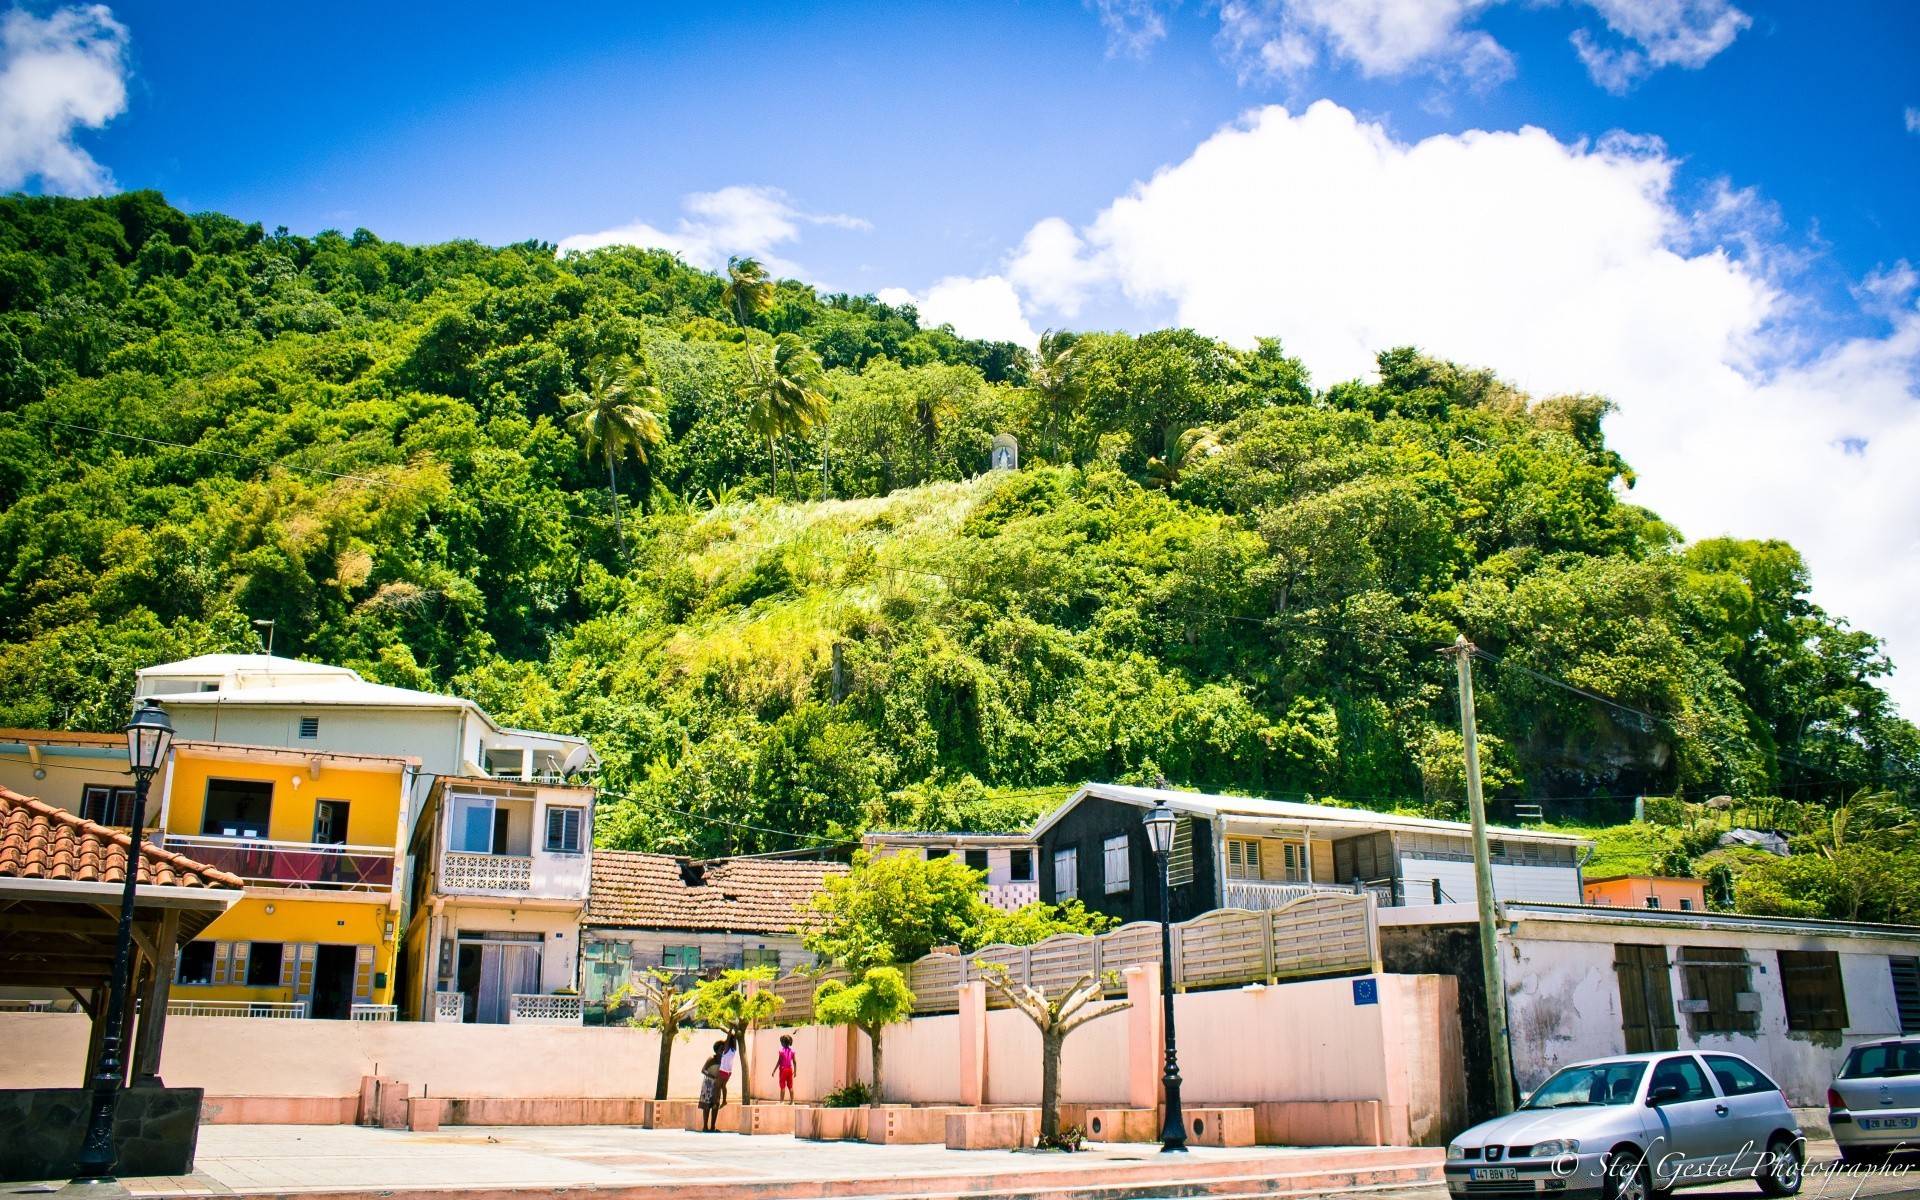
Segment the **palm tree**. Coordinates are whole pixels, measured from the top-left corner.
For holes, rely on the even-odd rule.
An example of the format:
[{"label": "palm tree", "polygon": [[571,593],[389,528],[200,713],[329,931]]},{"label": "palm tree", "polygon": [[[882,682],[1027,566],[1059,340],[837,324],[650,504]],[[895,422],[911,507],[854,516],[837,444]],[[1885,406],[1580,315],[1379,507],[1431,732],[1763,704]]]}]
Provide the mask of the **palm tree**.
[{"label": "palm tree", "polygon": [[1170,489],[1176,484],[1185,468],[1201,458],[1219,453],[1222,449],[1217,431],[1205,426],[1192,426],[1182,430],[1169,439],[1166,456],[1149,458],[1147,472],[1151,486]]},{"label": "palm tree", "polygon": [[651,487],[650,455],[666,439],[663,425],[655,410],[660,402],[660,388],[645,382],[646,370],[629,356],[597,361],[587,369],[585,386],[561,397],[562,406],[572,410],[564,424],[580,438],[586,456],[603,455],[608,472],[617,541],[625,549],[615,469],[618,460],[631,452],[641,468],[643,488],[641,498],[643,513],[648,512]]},{"label": "palm tree", "polygon": [[748,354],[754,377],[743,390],[751,408],[748,424],[749,431],[768,440],[770,460],[770,485],[776,498],[778,487],[778,442],[784,438],[803,433],[826,418],[828,402],[825,392],[825,372],[818,357],[793,333],[782,333],[765,349],[749,345]]},{"label": "palm tree", "polygon": [[1078,336],[1066,331],[1047,330],[1042,334],[1030,374],[1030,389],[1043,410],[1038,423],[1049,447],[1049,457],[1058,459],[1060,424],[1082,400],[1086,389],[1081,379],[1076,355]]},{"label": "palm tree", "polygon": [[752,315],[771,309],[775,296],[775,284],[758,261],[751,257],[730,257],[728,263],[729,282],[722,291],[722,300],[729,313],[743,331],[747,329]]}]

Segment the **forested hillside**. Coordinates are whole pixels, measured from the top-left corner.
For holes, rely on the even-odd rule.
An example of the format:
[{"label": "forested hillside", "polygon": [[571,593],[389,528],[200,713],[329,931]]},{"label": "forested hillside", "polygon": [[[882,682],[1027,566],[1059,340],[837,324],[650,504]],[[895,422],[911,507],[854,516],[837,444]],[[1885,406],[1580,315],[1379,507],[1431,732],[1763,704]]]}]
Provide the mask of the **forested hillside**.
[{"label": "forested hillside", "polygon": [[[1050,336],[1039,354],[920,327],[913,309],[695,270],[662,253],[620,248],[558,258],[549,244],[400,246],[365,233],[291,237],[138,193],[88,201],[11,197],[0,214],[0,725],[102,728],[122,722],[137,667],[202,651],[258,649],[254,618],[276,621],[275,651],[348,664],[383,682],[471,695],[509,722],[589,734],[607,759],[604,839],[627,846],[705,851],[776,848],[877,824],[1012,824],[1084,778],[1143,780],[1454,813],[1462,790],[1451,664],[1435,652],[1463,631],[1495,658],[1477,667],[1491,783],[1502,799],[1537,798],[1551,815],[1618,821],[1634,794],[1783,799],[1799,824],[1866,789],[1913,801],[1920,741],[1874,683],[1887,668],[1876,640],[1813,606],[1800,556],[1781,542],[1694,542],[1630,500],[1631,470],[1604,443],[1600,397],[1526,397],[1495,376],[1398,349],[1379,356],[1379,381],[1316,386],[1275,341],[1244,351],[1184,331]],[[605,443],[580,413],[598,402],[645,452],[614,459],[622,507],[616,524]],[[1020,438],[1022,469],[984,474],[997,432]]]}]

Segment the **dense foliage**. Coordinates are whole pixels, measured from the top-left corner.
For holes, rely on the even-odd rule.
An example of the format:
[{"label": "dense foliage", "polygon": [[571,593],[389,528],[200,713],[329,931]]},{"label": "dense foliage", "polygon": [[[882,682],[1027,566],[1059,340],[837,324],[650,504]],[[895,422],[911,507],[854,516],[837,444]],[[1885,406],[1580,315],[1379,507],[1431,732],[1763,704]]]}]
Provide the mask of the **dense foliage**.
[{"label": "dense foliage", "polygon": [[[347,664],[382,682],[467,693],[510,722],[589,734],[608,761],[602,838],[623,846],[703,852],[790,847],[876,825],[1017,826],[1084,778],[1147,780],[1454,812],[1462,789],[1450,665],[1434,652],[1463,630],[1481,646],[1480,715],[1495,792],[1606,820],[1634,793],[1766,796],[1833,805],[1866,786],[1913,798],[1920,741],[1874,682],[1888,669],[1877,642],[1812,605],[1803,561],[1781,542],[1692,543],[1627,498],[1633,475],[1602,439],[1603,399],[1524,396],[1493,376],[1397,349],[1379,356],[1379,380],[1317,388],[1275,341],[1244,351],[1190,333],[1050,335],[1037,353],[921,327],[913,309],[692,268],[661,252],[616,248],[557,258],[551,246],[394,245],[365,232],[292,237],[135,193],[90,201],[11,197],[0,212],[0,724],[110,729],[123,719],[137,667],[206,650],[259,648],[255,620],[274,620],[277,651]],[[982,475],[998,432],[1020,438],[1022,470]],[[609,478],[629,502],[618,534]]]}]

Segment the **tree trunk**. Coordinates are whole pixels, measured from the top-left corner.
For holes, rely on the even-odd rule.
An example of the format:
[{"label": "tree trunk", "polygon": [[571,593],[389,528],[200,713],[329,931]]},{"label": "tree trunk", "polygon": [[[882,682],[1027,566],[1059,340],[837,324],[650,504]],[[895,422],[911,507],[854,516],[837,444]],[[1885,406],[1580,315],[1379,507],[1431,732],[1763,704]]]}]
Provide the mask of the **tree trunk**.
[{"label": "tree trunk", "polygon": [[606,442],[606,457],[609,476],[609,486],[612,499],[613,516],[616,529],[616,538],[623,554],[625,549],[615,471],[615,464],[612,452],[611,442]]},{"label": "tree trunk", "polygon": [[778,496],[778,461],[774,437],[770,434],[768,438],[770,467],[770,497],[777,500]]},{"label": "tree trunk", "polygon": [[752,1104],[751,1083],[751,1072],[748,1051],[748,1033],[751,1027],[746,1027],[734,1032],[738,1056],[738,1073],[740,1084],[740,1104],[745,1105]]},{"label": "tree trunk", "polygon": [[882,1066],[883,1046],[880,1028],[863,1031],[869,1034],[871,1049],[871,1066],[872,1080],[870,1096],[870,1107],[879,1108],[882,1103]]},{"label": "tree trunk", "polygon": [[1043,1048],[1040,1138],[1049,1140],[1057,1136],[1059,1131],[1059,1079],[1064,1035],[1050,1030],[1043,1032]]},{"label": "tree trunk", "polygon": [[659,1049],[655,1096],[655,1101],[665,1101],[668,1097],[671,1051],[676,1031],[663,1025],[661,1029],[661,1043]]}]

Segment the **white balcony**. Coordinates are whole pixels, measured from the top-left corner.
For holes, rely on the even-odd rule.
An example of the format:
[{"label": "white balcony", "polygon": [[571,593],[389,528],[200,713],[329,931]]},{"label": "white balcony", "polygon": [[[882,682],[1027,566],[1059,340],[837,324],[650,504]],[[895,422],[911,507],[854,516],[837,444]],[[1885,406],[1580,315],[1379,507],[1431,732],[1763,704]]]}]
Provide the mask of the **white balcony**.
[{"label": "white balcony", "polygon": [[434,992],[435,1005],[430,1020],[437,1022],[459,1023],[463,1021],[465,1013],[465,994],[457,991]]},{"label": "white balcony", "polygon": [[1300,898],[1320,893],[1335,892],[1351,893],[1354,889],[1350,886],[1318,883],[1265,881],[1229,879],[1224,888],[1224,907],[1255,911],[1275,909]]},{"label": "white balcony", "polygon": [[443,854],[440,887],[442,891],[486,894],[528,892],[532,887],[534,858],[527,856],[448,851]]},{"label": "white balcony", "polygon": [[228,1017],[262,1019],[304,1019],[308,1017],[308,1001],[283,1002],[170,999],[167,1006],[168,1017]]},{"label": "white balcony", "polygon": [[550,1025],[557,1024],[578,1025],[583,1023],[583,999],[579,995],[514,994],[509,1020],[510,1025]]}]

